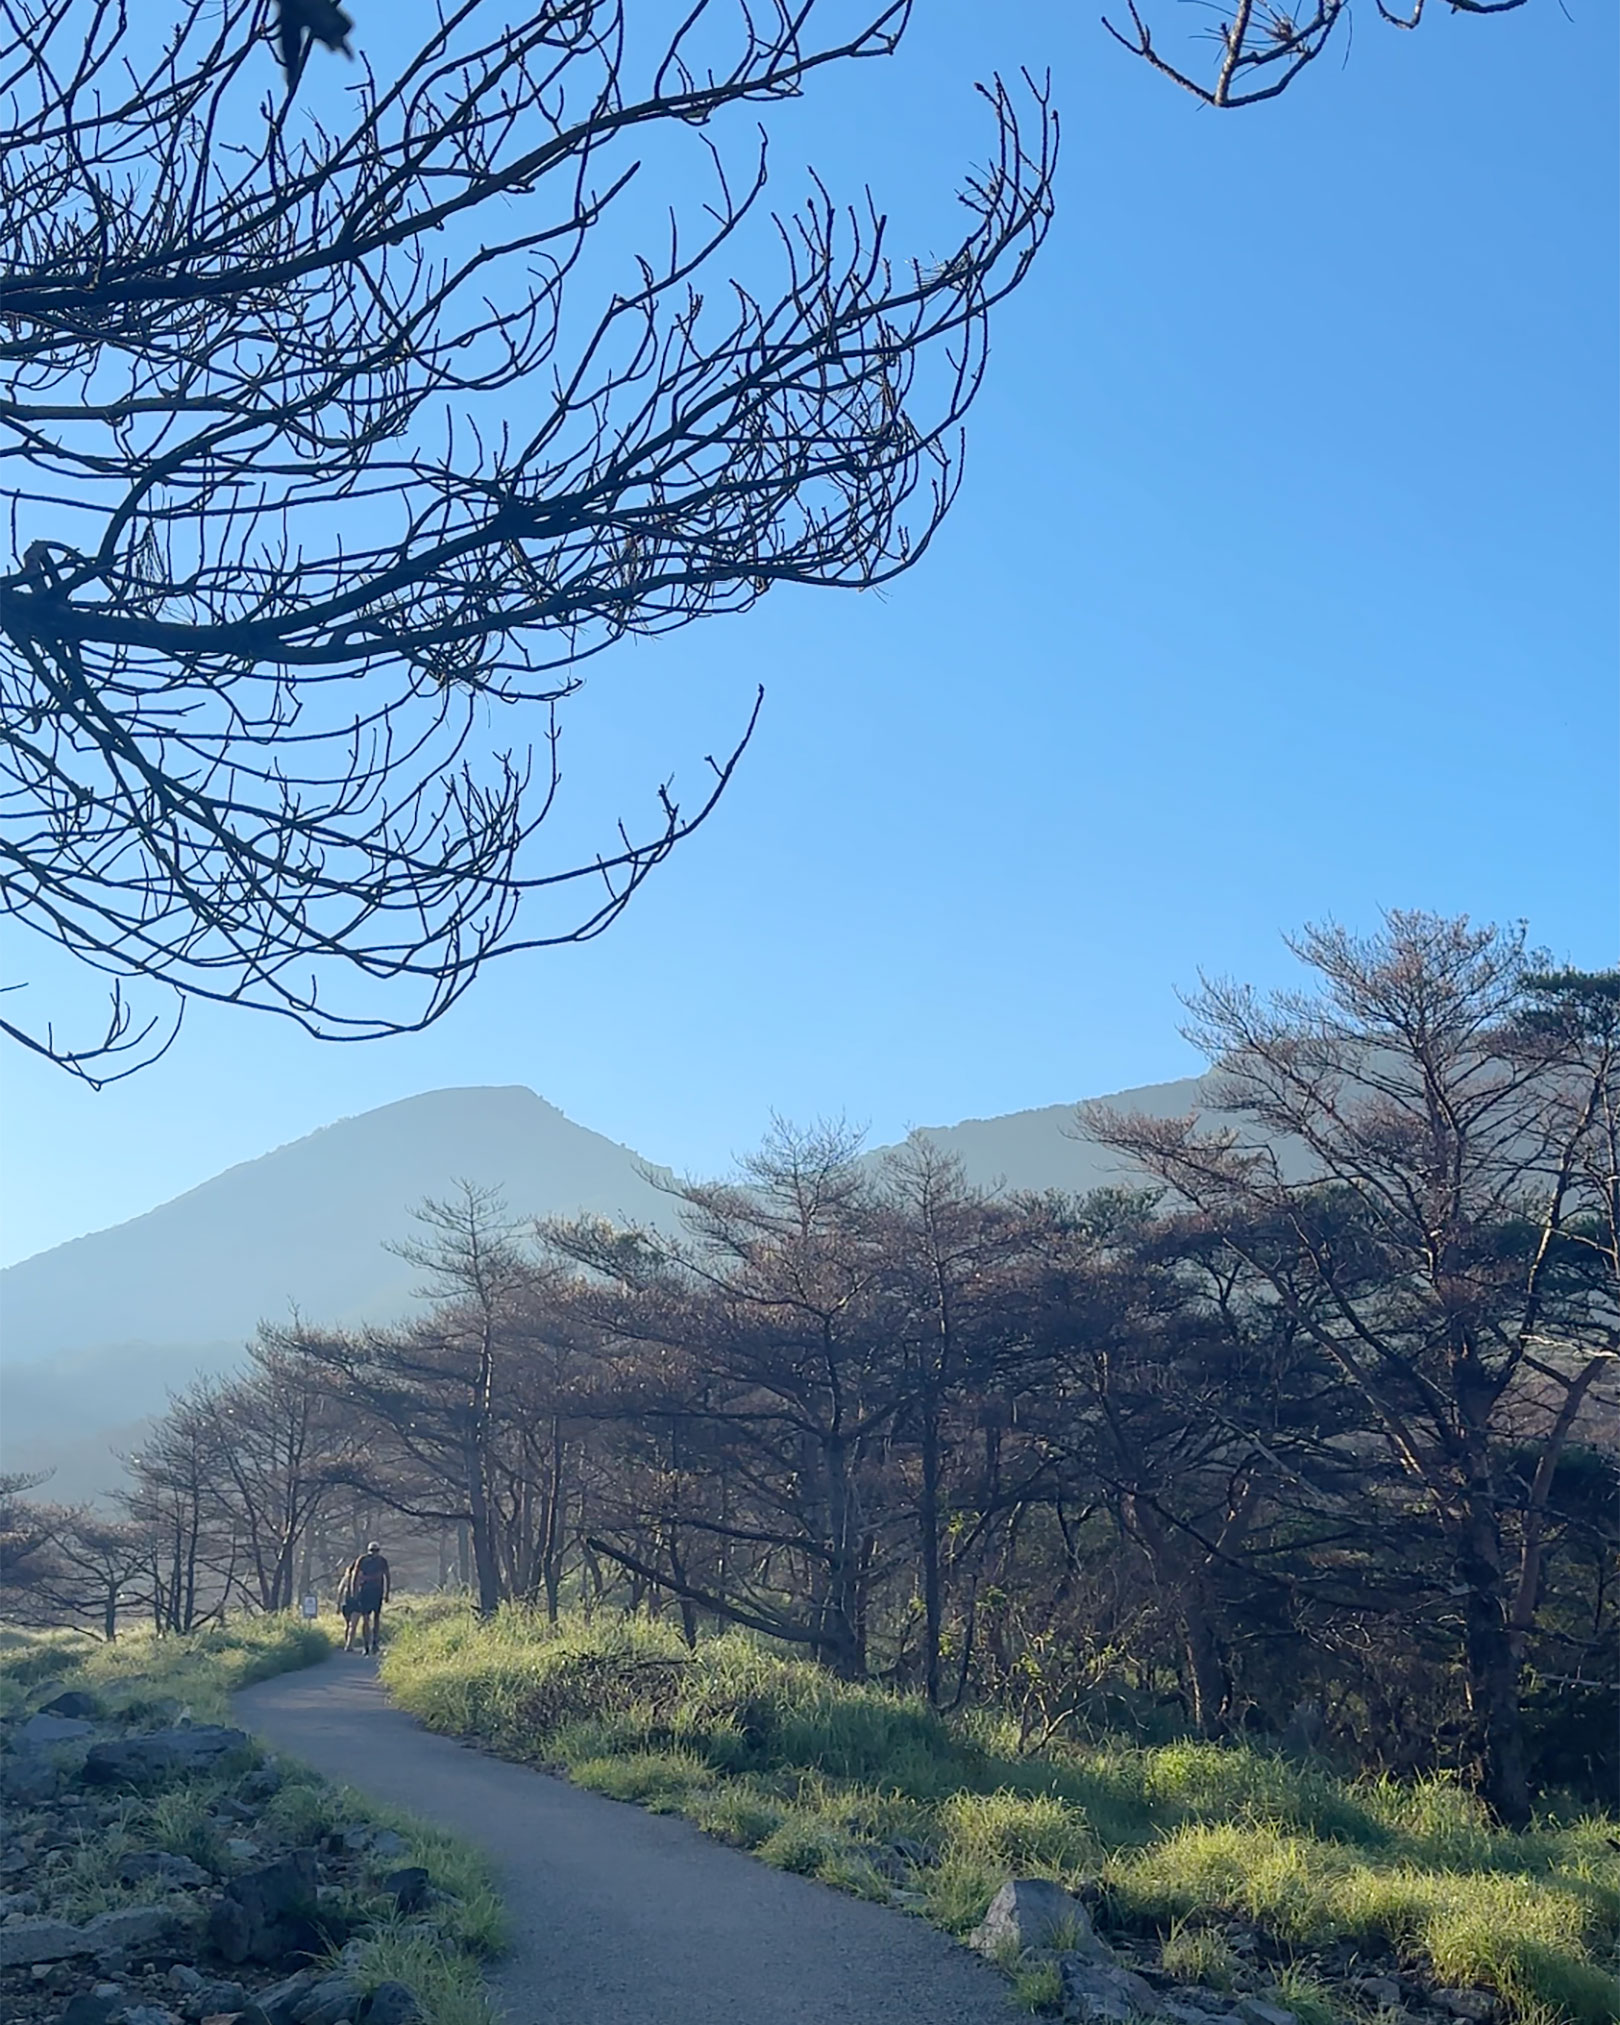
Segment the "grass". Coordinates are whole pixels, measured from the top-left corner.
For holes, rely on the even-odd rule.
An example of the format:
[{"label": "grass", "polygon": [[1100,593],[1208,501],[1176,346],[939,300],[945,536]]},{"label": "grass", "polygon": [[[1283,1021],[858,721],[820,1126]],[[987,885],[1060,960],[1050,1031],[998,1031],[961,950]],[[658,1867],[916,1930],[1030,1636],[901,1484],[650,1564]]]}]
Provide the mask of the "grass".
[{"label": "grass", "polygon": [[[423,1866],[438,1897],[424,1916],[401,1920],[390,1899],[364,1885],[330,1913],[358,1942],[344,1964],[368,1989],[387,1979],[406,1983],[417,1997],[425,2025],[496,2025],[480,1964],[504,1945],[506,1921],[487,1866],[473,1847],[401,1810],[375,1802],[282,1757],[279,1787],[262,1806],[261,1826],[296,1847],[360,1827],[393,1829],[407,1846],[396,1862]],[[195,1721],[227,1721],[236,1689],[323,1658],[334,1644],[330,1629],[298,1620],[256,1618],[232,1621],[186,1638],[130,1634],[111,1647],[75,1633],[0,1630],[0,1719],[15,1719],[48,1697],[51,1686],[69,1684],[94,1695],[107,1716],[144,1728],[188,1714]],[[124,1796],[116,1820],[73,1845],[53,1881],[51,1911],[76,1920],[153,1897],[150,1880],[126,1887],[118,1880],[121,1861],[133,1851],[161,1849],[228,1872],[227,1833],[209,1809],[234,1793],[245,1768],[227,1765],[150,1794]]]},{"label": "grass", "polygon": [[95,1695],[109,1714],[157,1718],[186,1711],[195,1721],[227,1722],[231,1694],[254,1682],[319,1662],[333,1647],[333,1635],[322,1625],[278,1616],[234,1619],[184,1637],[158,1637],[145,1629],[129,1632],[112,1645],[72,1631],[36,1632],[0,1629],[0,1716],[11,1714],[39,1697],[42,1686],[54,1679]]},{"label": "grass", "polygon": [[[1303,2025],[1325,2025],[1347,2009],[1313,1977],[1316,1957],[1339,1942],[1390,1954],[1441,1983],[1496,1989],[1527,2025],[1607,2025],[1620,2017],[1614,1973],[1620,1922],[1620,1869],[1613,1818],[1549,1819],[1518,1836],[1496,1829],[1471,1797],[1449,1782],[1344,1781],[1253,1748],[1181,1742],[1149,1747],[1108,1739],[1055,1756],[1023,1756],[1013,1727],[986,1711],[949,1725],[915,1699],[845,1683],[737,1633],[715,1636],[690,1653],[669,1628],[643,1620],[570,1620],[555,1628],[519,1611],[482,1624],[461,1606],[433,1605],[397,1618],[382,1672],[395,1699],[430,1726],[521,1761],[556,1767],[600,1793],[692,1819],[700,1828],[777,1866],[909,1906],[956,1935],[976,1925],[998,1885],[1013,1873],[1091,1884],[1114,1931],[1157,1936],[1174,1974],[1220,1987],[1239,1973],[1221,1922],[1252,1922],[1267,1935]],[[891,1845],[905,1837],[934,1860],[896,1870]],[[1052,2001],[1034,1965],[1022,1997],[1037,2008]]]}]

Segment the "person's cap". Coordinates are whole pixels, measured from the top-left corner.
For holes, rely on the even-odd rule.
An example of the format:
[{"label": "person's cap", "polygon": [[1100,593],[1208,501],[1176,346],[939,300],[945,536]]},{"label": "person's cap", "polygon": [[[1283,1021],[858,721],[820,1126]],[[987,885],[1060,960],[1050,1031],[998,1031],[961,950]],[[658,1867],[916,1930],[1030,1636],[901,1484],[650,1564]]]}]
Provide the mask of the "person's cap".
[{"label": "person's cap", "polygon": [[380,1544],[376,1541],[371,1541],[367,1543],[367,1553],[376,1553],[380,1552]]}]

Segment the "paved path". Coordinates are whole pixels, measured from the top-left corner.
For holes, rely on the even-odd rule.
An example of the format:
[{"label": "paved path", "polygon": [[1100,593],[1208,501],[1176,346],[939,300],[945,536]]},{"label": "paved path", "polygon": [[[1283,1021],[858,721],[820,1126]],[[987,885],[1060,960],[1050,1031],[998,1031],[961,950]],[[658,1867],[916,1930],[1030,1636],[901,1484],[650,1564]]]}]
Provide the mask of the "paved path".
[{"label": "paved path", "polygon": [[369,1661],[339,1654],[317,1667],[258,1684],[236,1698],[240,1719],[261,1737],[337,1779],[404,1806],[480,1844],[497,1865],[513,1938],[493,1980],[510,2025],[1015,2025],[1006,1985],[998,1974],[922,1922],[781,1872],[703,1836],[687,1822],[605,1799],[548,1775],[505,1763],[425,1731],[386,1701]]}]

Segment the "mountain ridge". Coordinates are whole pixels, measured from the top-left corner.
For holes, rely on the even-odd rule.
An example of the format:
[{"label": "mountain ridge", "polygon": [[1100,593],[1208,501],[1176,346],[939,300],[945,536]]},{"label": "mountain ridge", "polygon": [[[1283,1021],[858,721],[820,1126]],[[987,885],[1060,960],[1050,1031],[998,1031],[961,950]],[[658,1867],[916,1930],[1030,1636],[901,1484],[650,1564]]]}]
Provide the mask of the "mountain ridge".
[{"label": "mountain ridge", "polygon": [[[129,1220],[67,1240],[0,1271],[4,1404],[0,1451],[6,1468],[46,1466],[69,1451],[79,1459],[54,1488],[61,1496],[87,1467],[97,1429],[126,1432],[161,1408],[165,1394],[204,1372],[231,1368],[261,1320],[286,1320],[295,1310],[327,1324],[388,1323],[409,1310],[417,1274],[386,1247],[409,1234],[411,1209],[425,1197],[442,1197],[459,1178],[501,1189],[516,1217],[587,1214],[668,1225],[678,1212],[667,1190],[672,1170],[579,1124],[524,1084],[453,1086],[350,1115],[230,1168]],[[970,1180],[987,1187],[1086,1189],[1124,1176],[1112,1157],[1074,1131],[1075,1105],[1063,1104],[920,1130],[962,1159]],[[1199,1107],[1199,1078],[1121,1092],[1107,1101],[1166,1114]]]}]

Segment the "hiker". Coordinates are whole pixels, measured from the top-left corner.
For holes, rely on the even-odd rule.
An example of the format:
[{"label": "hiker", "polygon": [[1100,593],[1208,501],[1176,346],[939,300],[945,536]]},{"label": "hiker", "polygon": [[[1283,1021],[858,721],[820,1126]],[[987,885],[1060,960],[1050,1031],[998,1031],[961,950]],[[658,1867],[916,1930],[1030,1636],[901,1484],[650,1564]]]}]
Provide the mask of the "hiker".
[{"label": "hiker", "polygon": [[377,1654],[380,1641],[380,1612],[391,1591],[389,1564],[376,1541],[371,1541],[345,1572],[340,1590],[339,1604],[346,1623],[344,1651],[353,1651],[356,1628],[360,1631],[362,1652],[371,1655]]}]

